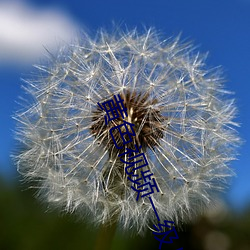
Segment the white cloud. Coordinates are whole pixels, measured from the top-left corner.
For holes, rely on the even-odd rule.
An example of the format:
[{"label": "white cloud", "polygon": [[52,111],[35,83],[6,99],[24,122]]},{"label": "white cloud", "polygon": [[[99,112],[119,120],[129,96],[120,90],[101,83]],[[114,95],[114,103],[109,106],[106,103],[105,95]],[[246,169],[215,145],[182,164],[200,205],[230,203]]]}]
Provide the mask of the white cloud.
[{"label": "white cloud", "polygon": [[40,57],[45,54],[45,47],[52,51],[62,42],[70,42],[76,31],[76,25],[63,13],[58,10],[54,9],[43,11],[31,7],[21,2],[8,3],[0,3],[0,64],[6,62],[12,62],[25,63],[37,60]]}]

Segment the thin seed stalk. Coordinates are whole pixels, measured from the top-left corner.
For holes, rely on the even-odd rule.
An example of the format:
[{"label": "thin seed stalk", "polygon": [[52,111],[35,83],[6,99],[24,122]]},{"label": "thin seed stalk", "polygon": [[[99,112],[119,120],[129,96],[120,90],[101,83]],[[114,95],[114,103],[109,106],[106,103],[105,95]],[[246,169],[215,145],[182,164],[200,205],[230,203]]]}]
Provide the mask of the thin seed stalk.
[{"label": "thin seed stalk", "polygon": [[117,226],[117,220],[118,219],[114,220],[112,224],[105,223],[100,226],[97,236],[94,250],[110,250],[112,246],[112,244],[115,234]]}]

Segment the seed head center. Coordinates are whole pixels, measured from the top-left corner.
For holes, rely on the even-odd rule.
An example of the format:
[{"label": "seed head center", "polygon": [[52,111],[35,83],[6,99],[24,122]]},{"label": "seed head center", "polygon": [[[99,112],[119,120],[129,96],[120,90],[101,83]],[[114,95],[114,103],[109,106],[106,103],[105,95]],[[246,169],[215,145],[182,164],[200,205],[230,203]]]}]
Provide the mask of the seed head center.
[{"label": "seed head center", "polygon": [[[125,116],[125,112],[123,112],[124,120],[120,111],[118,113],[119,117],[111,121],[107,125],[105,122],[105,115],[98,105],[97,108],[93,113],[92,125],[90,130],[97,140],[101,142],[102,145],[106,147],[113,152],[116,151],[114,142],[109,133],[110,129],[114,128],[124,123],[125,121],[134,125],[133,128],[128,126],[128,131],[132,133],[132,128],[136,135],[131,143],[128,143],[125,147],[133,149],[135,144],[136,144],[144,149],[149,148],[151,149],[159,144],[160,140],[163,136],[163,132],[165,128],[163,121],[165,120],[161,114],[159,108],[154,108],[159,101],[155,98],[150,98],[148,93],[139,93],[127,91],[120,93],[120,95],[127,112],[127,116]],[[113,131],[113,138],[115,139],[118,146],[123,146],[123,141],[120,134],[118,129]],[[126,130],[125,126],[121,126],[120,131],[124,133]],[[125,139],[130,136],[125,135]]]}]

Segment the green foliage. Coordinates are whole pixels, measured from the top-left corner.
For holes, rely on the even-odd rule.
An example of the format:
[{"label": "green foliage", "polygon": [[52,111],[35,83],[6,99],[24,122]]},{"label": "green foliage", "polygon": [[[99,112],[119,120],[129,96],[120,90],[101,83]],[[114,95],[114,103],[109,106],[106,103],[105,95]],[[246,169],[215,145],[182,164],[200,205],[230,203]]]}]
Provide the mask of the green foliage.
[{"label": "green foliage", "polygon": [[[38,201],[34,197],[34,192],[26,188],[25,185],[8,185],[0,181],[0,250],[55,250],[59,249],[64,250],[80,249],[93,250],[97,234],[97,230],[81,221],[77,221],[76,217],[69,215],[60,216],[57,211],[53,212],[49,211],[46,212],[46,208]],[[186,250],[246,250],[250,249],[250,209],[247,209],[243,214],[232,214],[219,221],[212,221],[205,217],[199,219],[195,224],[183,226],[183,229],[177,228],[179,239],[175,240],[173,244],[165,245],[161,249],[175,250],[182,247]],[[158,249],[158,244],[149,229],[145,237],[136,236],[134,237],[122,234],[118,230],[114,239],[111,250],[118,250]],[[21,186],[22,190],[16,188]]]}]

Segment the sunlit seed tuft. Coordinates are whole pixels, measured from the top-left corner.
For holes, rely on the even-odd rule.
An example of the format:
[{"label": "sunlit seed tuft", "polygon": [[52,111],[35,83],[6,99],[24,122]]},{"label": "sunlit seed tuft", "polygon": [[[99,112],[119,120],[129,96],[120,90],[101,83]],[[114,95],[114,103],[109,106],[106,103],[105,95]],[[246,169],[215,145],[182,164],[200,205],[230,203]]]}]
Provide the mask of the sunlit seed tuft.
[{"label": "sunlit seed tuft", "polygon": [[[14,117],[18,122],[17,136],[23,149],[16,157],[18,171],[28,180],[35,180],[39,196],[45,201],[67,212],[77,212],[98,224],[108,222],[117,217],[120,227],[126,229],[134,228],[139,234],[156,221],[148,197],[140,198],[138,202],[125,173],[125,167],[118,155],[134,145],[142,146],[141,150],[145,155],[149,164],[146,168],[152,172],[159,188],[160,192],[152,194],[152,198],[160,218],[178,223],[189,220],[201,212],[215,201],[215,191],[222,191],[226,185],[228,178],[233,175],[228,163],[235,158],[235,149],[239,142],[234,119],[236,112],[235,104],[228,92],[223,89],[222,79],[218,70],[205,69],[204,57],[194,50],[191,44],[183,44],[177,39],[162,40],[152,28],[141,34],[137,31],[109,33],[101,30],[95,39],[91,39],[87,34],[83,33],[79,43],[67,46],[45,66],[37,66],[40,75],[26,82],[25,89],[29,95],[28,99],[29,103]],[[120,117],[105,125],[105,112],[96,105],[112,98],[118,94],[123,98],[128,114],[125,120],[135,125],[136,135],[133,142],[118,150],[115,146],[109,131],[123,121]],[[117,131],[115,135],[118,145],[123,146]]]}]

